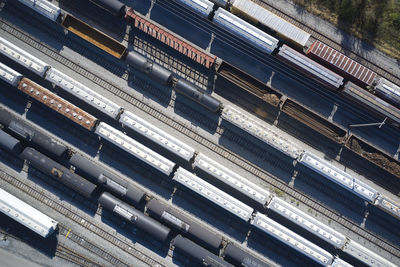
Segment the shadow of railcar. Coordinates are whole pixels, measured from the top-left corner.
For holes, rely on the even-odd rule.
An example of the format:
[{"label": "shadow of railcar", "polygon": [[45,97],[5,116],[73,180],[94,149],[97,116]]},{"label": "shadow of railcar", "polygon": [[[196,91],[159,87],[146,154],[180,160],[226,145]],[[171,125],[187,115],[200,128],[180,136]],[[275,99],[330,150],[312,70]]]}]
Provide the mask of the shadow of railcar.
[{"label": "shadow of railcar", "polygon": [[58,229],[45,239],[24,226],[2,213],[0,213],[0,229],[2,230],[5,240],[10,238],[19,240],[23,242],[32,248],[49,258],[55,257],[57,247],[58,239],[57,241]]}]

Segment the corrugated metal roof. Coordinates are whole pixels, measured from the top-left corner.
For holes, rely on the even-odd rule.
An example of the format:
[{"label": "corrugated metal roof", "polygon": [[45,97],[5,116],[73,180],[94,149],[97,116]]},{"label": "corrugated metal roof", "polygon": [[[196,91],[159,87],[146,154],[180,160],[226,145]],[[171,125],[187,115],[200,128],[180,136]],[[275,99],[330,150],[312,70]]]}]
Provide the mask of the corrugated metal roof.
[{"label": "corrugated metal roof", "polygon": [[382,116],[387,117],[395,122],[400,123],[400,110],[396,108],[388,103],[375,96],[358,86],[350,82],[347,82],[342,92],[346,96],[351,98],[377,112],[381,114]]},{"label": "corrugated metal roof", "polygon": [[271,12],[255,3],[249,0],[234,0],[233,7],[247,15],[256,20],[287,38],[292,40],[302,46],[306,44],[311,35],[308,33],[289,22]]},{"label": "corrugated metal roof", "polygon": [[291,64],[297,66],[301,70],[312,75],[328,85],[338,88],[343,84],[343,77],[328,69],[302,54],[284,44],[280,49],[278,56],[282,58]]},{"label": "corrugated metal roof", "polygon": [[246,41],[251,43],[267,52],[268,53],[272,53],[276,48],[278,44],[279,40],[278,40],[238,17],[223,9],[219,8],[215,13],[213,22],[218,25],[228,30],[233,34],[241,38]]},{"label": "corrugated metal roof", "polygon": [[307,54],[314,56],[328,64],[333,66],[341,70],[350,76],[354,79],[368,85],[372,85],[377,75],[376,73],[336,50],[323,43],[319,41],[315,41],[307,52]]}]

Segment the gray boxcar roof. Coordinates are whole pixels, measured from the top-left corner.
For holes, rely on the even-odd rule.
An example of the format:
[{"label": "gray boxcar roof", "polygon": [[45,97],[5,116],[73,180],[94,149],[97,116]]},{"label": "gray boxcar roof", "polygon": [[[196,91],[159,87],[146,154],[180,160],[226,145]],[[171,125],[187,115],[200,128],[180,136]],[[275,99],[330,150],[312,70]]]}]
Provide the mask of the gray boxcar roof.
[{"label": "gray boxcar roof", "polygon": [[286,45],[283,45],[280,49],[278,56],[286,60],[289,64],[294,65],[299,69],[315,77],[325,83],[333,87],[338,88],[343,84],[343,77],[326,68],[318,63],[309,58]]},{"label": "gray boxcar roof", "polygon": [[293,41],[301,46],[305,46],[311,35],[308,33],[289,22],[257,4],[249,0],[235,0],[233,4],[233,11],[234,13],[236,8],[239,11],[256,20],[262,24],[277,32],[284,37]]},{"label": "gray boxcar roof", "polygon": [[395,122],[400,124],[400,110],[391,105],[386,102],[375,96],[358,86],[350,82],[347,82],[342,92],[346,96],[373,110],[390,119]]}]

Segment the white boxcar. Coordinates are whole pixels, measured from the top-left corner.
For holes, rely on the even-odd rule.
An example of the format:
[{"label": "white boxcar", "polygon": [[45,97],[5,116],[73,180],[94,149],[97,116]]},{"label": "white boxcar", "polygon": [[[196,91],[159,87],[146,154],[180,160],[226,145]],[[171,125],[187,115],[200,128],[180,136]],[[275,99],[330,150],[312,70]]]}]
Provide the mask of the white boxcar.
[{"label": "white boxcar", "polygon": [[353,192],[359,196],[373,204],[375,204],[375,201],[378,195],[378,194],[377,190],[376,190],[370,186],[355,178],[354,179],[354,185]]},{"label": "white boxcar", "polygon": [[343,249],[344,252],[352,256],[367,265],[373,267],[394,267],[398,265],[393,264],[387,260],[373,252],[363,246],[352,240],[350,240],[345,246]]},{"label": "white boxcar", "polygon": [[345,243],[346,239],[344,235],[340,233],[311,216],[308,215],[295,207],[284,201],[276,197],[274,197],[268,205],[268,209],[272,210],[277,213],[298,225],[304,229],[331,244],[335,247],[340,249]]},{"label": "white boxcar", "polygon": [[121,116],[119,121],[124,125],[155,142],[180,157],[188,161],[193,157],[195,151],[196,150],[189,146],[148,122],[128,111],[125,111]]},{"label": "white boxcar", "polygon": [[134,156],[165,174],[170,175],[175,165],[176,164],[141,144],[118,130],[103,122],[102,122],[96,127],[95,133],[104,139],[112,143],[120,148],[125,151]]},{"label": "white boxcar", "polygon": [[231,8],[233,13],[243,14],[247,17],[260,23],[266,26],[275,31],[284,38],[290,40],[295,43],[302,47],[305,46],[311,35],[303,30],[282,18],[274,14],[268,10],[264,8],[250,0],[235,0]]},{"label": "white boxcar", "polygon": [[45,79],[60,87],[69,93],[75,96],[107,115],[114,119],[116,119],[120,112],[122,108],[120,106],[104,97],[87,87],[65,74],[58,70],[54,68],[50,68],[46,74]]},{"label": "white boxcar", "polygon": [[400,204],[395,202],[387,197],[382,195],[380,195],[377,200],[376,205],[384,210],[388,211],[391,215],[399,219],[400,219]]},{"label": "white boxcar", "polygon": [[0,188],[0,211],[6,215],[20,223],[43,237],[49,236],[56,228],[58,222],[49,217],[31,206],[10,194],[4,190]]},{"label": "white boxcar", "polygon": [[287,63],[291,65],[301,72],[310,77],[326,85],[336,89],[340,87],[343,83],[343,77],[328,69],[316,62],[286,45],[283,45],[279,50],[277,56],[281,59]]},{"label": "white boxcar", "polygon": [[197,14],[201,15],[203,17],[207,18],[210,13],[213,9],[214,4],[211,2],[207,0],[176,0],[174,1],[180,2],[186,7],[187,7]]},{"label": "white boxcar", "polygon": [[335,259],[331,265],[331,267],[352,267],[354,266],[350,264],[339,258],[335,258]]},{"label": "white boxcar", "polygon": [[400,108],[400,87],[389,81],[383,78],[380,78],[375,88],[374,87],[375,94],[392,104],[399,108]]},{"label": "white boxcar", "polygon": [[233,188],[257,202],[263,205],[269,200],[270,194],[268,191],[249,181],[245,178],[239,175],[220,164],[201,153],[196,156],[194,163],[194,167],[195,166],[206,172],[225,184]]},{"label": "white boxcar", "polygon": [[28,6],[37,12],[45,16],[53,21],[56,21],[61,12],[61,9],[53,4],[46,0],[20,0],[18,1]]},{"label": "white boxcar", "polygon": [[234,215],[247,222],[251,217],[253,212],[252,208],[236,199],[212,185],[193,174],[186,170],[181,167],[179,167],[174,176],[173,180],[184,186],[205,198]]},{"label": "white boxcar", "polygon": [[49,67],[49,65],[28,53],[1,37],[0,38],[0,53],[10,58],[11,59],[27,68],[33,72],[43,77],[46,71]]},{"label": "white boxcar", "polygon": [[317,156],[307,151],[302,156],[299,160],[300,163],[320,174],[339,185],[349,190],[353,190],[354,184],[354,178],[349,174],[341,170],[329,163],[323,160]]},{"label": "white boxcar", "polygon": [[267,126],[267,124],[259,121],[253,116],[247,115],[231,106],[225,106],[222,112],[222,118],[226,120],[245,131],[264,142],[268,144],[294,159],[298,157],[303,151],[301,147],[290,141],[285,137],[280,134],[275,130],[271,127]]},{"label": "white boxcar", "polygon": [[273,237],[302,254],[320,264],[327,266],[333,261],[333,257],[330,253],[326,251],[297,234],[266,216],[266,215],[257,212],[254,220],[252,223],[255,227]]},{"label": "white boxcar", "polygon": [[220,7],[215,13],[213,21],[215,24],[226,30],[242,40],[243,41],[248,42],[252,44],[256,47],[270,54],[275,50],[278,44],[279,40],[271,36],[250,24],[225,10]]},{"label": "white boxcar", "polygon": [[2,63],[0,63],[0,78],[6,82],[14,86],[15,87],[17,87],[18,83],[23,76],[19,73],[12,69]]}]

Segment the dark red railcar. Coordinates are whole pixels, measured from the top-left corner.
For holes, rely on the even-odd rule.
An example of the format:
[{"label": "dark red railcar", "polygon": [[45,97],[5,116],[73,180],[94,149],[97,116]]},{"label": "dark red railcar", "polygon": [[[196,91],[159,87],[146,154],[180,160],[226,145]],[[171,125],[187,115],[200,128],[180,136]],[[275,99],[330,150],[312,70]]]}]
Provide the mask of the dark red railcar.
[{"label": "dark red railcar", "polygon": [[216,56],[207,53],[202,51],[202,49],[192,44],[161,26],[149,20],[143,16],[134,12],[132,9],[128,9],[125,16],[125,19],[132,22],[133,26],[153,37],[174,49],[183,54],[207,68],[211,68],[216,60]]},{"label": "dark red railcar", "polygon": [[359,63],[348,57],[338,51],[323,43],[319,41],[315,41],[307,51],[307,55],[320,63],[344,76],[348,79],[361,86],[371,86],[375,80],[377,75],[375,72],[365,67]]},{"label": "dark red railcar", "polygon": [[45,88],[26,78],[23,78],[20,82],[17,88],[26,94],[33,98],[67,118],[72,121],[89,130],[93,129],[97,122],[97,118],[96,118],[88,113],[62,98]]}]

